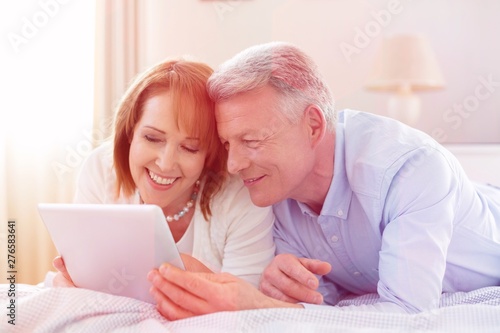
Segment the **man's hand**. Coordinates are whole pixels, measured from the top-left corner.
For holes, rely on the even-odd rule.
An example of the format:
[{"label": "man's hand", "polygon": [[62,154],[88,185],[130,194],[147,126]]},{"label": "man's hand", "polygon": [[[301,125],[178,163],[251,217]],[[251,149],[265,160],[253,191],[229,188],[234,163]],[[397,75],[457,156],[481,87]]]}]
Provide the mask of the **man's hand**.
[{"label": "man's hand", "polygon": [[75,287],[75,286],[72,280],[67,271],[63,260],[62,257],[58,256],[53,260],[53,265],[58,271],[53,280],[52,285],[55,287]]},{"label": "man's hand", "polygon": [[165,263],[158,269],[154,269],[148,275],[148,279],[153,285],[150,291],[157,302],[157,309],[163,316],[170,320],[182,319],[194,316],[222,311],[232,311],[250,309],[278,307],[303,307],[299,305],[288,303],[273,299],[263,294],[252,285],[228,273],[205,273],[184,271]]},{"label": "man's hand", "polygon": [[186,271],[197,272],[212,273],[212,271],[201,262],[195,258],[190,255],[184,253],[180,253],[180,255],[184,265]]},{"label": "man's hand", "polygon": [[267,267],[264,272],[261,279],[259,288],[266,295],[282,301],[294,303],[301,302],[316,304],[321,304],[323,301],[323,297],[320,293],[316,291],[319,285],[318,278],[314,275],[324,275],[331,271],[331,266],[329,263],[314,259],[302,258],[298,258],[290,254],[278,254]]}]

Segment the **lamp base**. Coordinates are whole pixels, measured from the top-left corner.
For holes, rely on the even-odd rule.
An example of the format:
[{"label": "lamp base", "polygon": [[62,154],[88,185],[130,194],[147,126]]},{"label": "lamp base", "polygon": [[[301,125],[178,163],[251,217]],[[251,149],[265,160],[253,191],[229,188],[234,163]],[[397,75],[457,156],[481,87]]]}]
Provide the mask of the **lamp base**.
[{"label": "lamp base", "polygon": [[392,96],[389,100],[388,107],[388,115],[392,118],[396,119],[409,125],[415,125],[418,120],[420,113],[420,102],[419,98],[415,95],[410,93],[411,94],[396,94]]}]

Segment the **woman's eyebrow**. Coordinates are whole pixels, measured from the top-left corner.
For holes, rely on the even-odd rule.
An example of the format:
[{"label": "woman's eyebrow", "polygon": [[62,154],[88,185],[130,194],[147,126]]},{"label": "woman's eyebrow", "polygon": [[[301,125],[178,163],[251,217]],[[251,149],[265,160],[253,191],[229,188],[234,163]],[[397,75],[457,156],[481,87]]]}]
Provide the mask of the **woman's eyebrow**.
[{"label": "woman's eyebrow", "polygon": [[199,138],[195,137],[186,137],[185,140],[191,141],[195,141],[199,142],[200,140]]},{"label": "woman's eyebrow", "polygon": [[146,128],[154,130],[159,132],[163,134],[167,134],[165,132],[153,126],[149,125],[145,125],[144,128]]},{"label": "woman's eyebrow", "polygon": [[[150,129],[161,133],[165,135],[168,134],[164,131],[159,129],[152,125],[145,125],[144,128]],[[195,141],[200,141],[200,138],[198,137],[188,137],[190,136],[186,137],[185,136],[184,140]]]}]

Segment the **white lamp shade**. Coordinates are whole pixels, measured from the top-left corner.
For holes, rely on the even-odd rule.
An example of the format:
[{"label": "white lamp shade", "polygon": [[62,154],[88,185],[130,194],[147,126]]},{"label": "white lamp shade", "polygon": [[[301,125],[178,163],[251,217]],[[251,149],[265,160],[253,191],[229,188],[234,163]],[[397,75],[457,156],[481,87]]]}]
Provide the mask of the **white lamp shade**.
[{"label": "white lamp shade", "polygon": [[430,44],[425,37],[418,35],[399,35],[390,37],[384,39],[376,57],[374,65],[366,85],[366,89],[386,91],[396,91],[406,90],[411,91],[437,89],[444,87],[445,82]]}]

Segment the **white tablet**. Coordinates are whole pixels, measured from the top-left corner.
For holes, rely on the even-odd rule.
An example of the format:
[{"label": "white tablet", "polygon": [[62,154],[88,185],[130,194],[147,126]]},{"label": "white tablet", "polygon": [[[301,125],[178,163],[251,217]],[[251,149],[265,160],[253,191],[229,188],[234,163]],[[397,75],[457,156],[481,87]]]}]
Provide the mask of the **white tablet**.
[{"label": "white tablet", "polygon": [[157,205],[95,204],[38,204],[38,210],[56,248],[64,260],[67,270],[76,286],[117,295],[131,297],[154,304],[154,298],[148,293],[151,285],[147,278],[148,272],[166,262],[184,269],[179,253],[162,211]]}]

